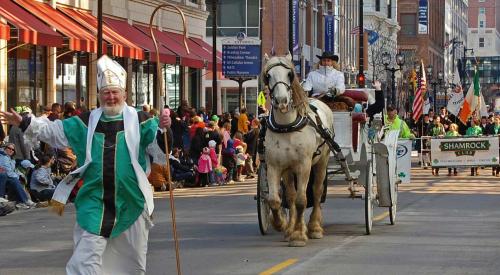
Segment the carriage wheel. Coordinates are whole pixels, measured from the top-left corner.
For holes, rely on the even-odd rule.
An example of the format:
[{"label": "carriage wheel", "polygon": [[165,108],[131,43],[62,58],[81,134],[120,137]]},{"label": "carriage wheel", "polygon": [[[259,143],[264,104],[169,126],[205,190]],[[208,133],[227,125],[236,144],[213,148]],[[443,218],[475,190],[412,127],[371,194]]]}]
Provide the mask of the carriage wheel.
[{"label": "carriage wheel", "polygon": [[368,163],[366,172],[365,177],[365,219],[366,234],[369,235],[371,234],[373,225],[373,211],[374,203],[373,180],[373,174],[372,167],[371,163]]},{"label": "carriage wheel", "polygon": [[394,195],[394,199],[390,208],[389,206],[389,213],[390,221],[391,225],[395,225],[396,221],[397,207],[398,189],[399,184],[396,181],[394,188],[395,188]]},{"label": "carriage wheel", "polygon": [[368,158],[368,152],[367,145],[363,144],[361,149],[360,156],[360,161],[361,169],[360,178],[363,182],[364,187],[365,191],[364,197],[365,203],[365,218],[366,234],[371,234],[373,223],[373,207],[374,203],[373,182],[373,157],[370,161]]},{"label": "carriage wheel", "polygon": [[259,226],[260,231],[262,235],[267,235],[270,225],[270,219],[271,211],[267,201],[267,199],[269,192],[267,180],[267,167],[265,162],[261,162],[258,172],[257,187],[257,210]]}]

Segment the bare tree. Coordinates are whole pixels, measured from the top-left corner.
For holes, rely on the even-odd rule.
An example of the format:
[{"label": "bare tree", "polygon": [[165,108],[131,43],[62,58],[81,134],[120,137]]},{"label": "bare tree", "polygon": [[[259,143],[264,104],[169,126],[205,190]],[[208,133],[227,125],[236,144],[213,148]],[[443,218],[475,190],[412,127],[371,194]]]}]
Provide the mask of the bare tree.
[{"label": "bare tree", "polygon": [[393,29],[385,30],[383,28],[383,21],[379,20],[368,25],[368,30],[376,32],[379,36],[378,40],[372,44],[368,45],[369,61],[369,72],[371,68],[371,73],[372,81],[378,79],[385,83],[388,80],[384,65],[382,61],[382,54],[385,52],[389,52],[391,56],[395,56],[395,52],[396,48],[395,42],[391,40],[393,33]]}]

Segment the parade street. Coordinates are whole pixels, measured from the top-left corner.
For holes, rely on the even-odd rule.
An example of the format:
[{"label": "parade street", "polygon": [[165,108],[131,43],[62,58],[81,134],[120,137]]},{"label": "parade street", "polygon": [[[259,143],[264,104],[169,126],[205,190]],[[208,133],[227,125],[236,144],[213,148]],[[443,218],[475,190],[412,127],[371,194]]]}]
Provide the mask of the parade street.
[{"label": "parade street", "polygon": [[[373,235],[365,235],[363,200],[357,199],[353,200],[347,197],[347,186],[330,184],[327,200],[323,207],[324,212],[325,237],[321,240],[310,240],[304,248],[291,248],[275,230],[265,236],[260,235],[254,196],[257,188],[254,181],[229,186],[176,190],[177,228],[180,239],[182,274],[410,274],[497,274],[500,269],[500,243],[499,239],[500,217],[500,181],[491,175],[491,169],[480,170],[480,176],[470,177],[468,171],[462,170],[457,177],[431,176],[430,170],[413,168],[411,185],[400,185],[397,222],[393,227],[389,224],[386,208],[376,208]],[[74,223],[74,207],[70,205],[62,218],[51,213],[45,208],[17,212],[0,218],[0,275],[65,274],[64,267],[72,252],[72,230]],[[176,267],[168,197],[168,193],[156,194],[155,226],[150,232],[147,263],[148,275],[176,274]]]}]

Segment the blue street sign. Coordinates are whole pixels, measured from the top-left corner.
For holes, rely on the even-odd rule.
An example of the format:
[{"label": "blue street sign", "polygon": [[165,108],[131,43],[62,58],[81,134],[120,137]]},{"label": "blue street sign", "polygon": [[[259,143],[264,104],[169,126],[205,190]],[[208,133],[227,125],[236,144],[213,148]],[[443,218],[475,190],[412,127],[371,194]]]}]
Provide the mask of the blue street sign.
[{"label": "blue street sign", "polygon": [[259,75],[261,70],[261,49],[260,45],[250,44],[245,44],[222,44],[223,66],[223,73],[225,77],[254,77]]}]

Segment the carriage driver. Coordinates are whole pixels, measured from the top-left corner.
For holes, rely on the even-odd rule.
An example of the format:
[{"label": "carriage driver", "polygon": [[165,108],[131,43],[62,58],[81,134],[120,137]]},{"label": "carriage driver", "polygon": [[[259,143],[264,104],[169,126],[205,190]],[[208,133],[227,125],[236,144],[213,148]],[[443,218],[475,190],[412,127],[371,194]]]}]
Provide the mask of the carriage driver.
[{"label": "carriage driver", "polygon": [[321,56],[317,55],[320,60],[319,68],[309,73],[302,86],[305,92],[310,96],[320,98],[327,94],[332,97],[344,93],[345,85],[344,74],[338,70],[337,62],[339,61],[339,57],[332,52],[326,50]]}]

